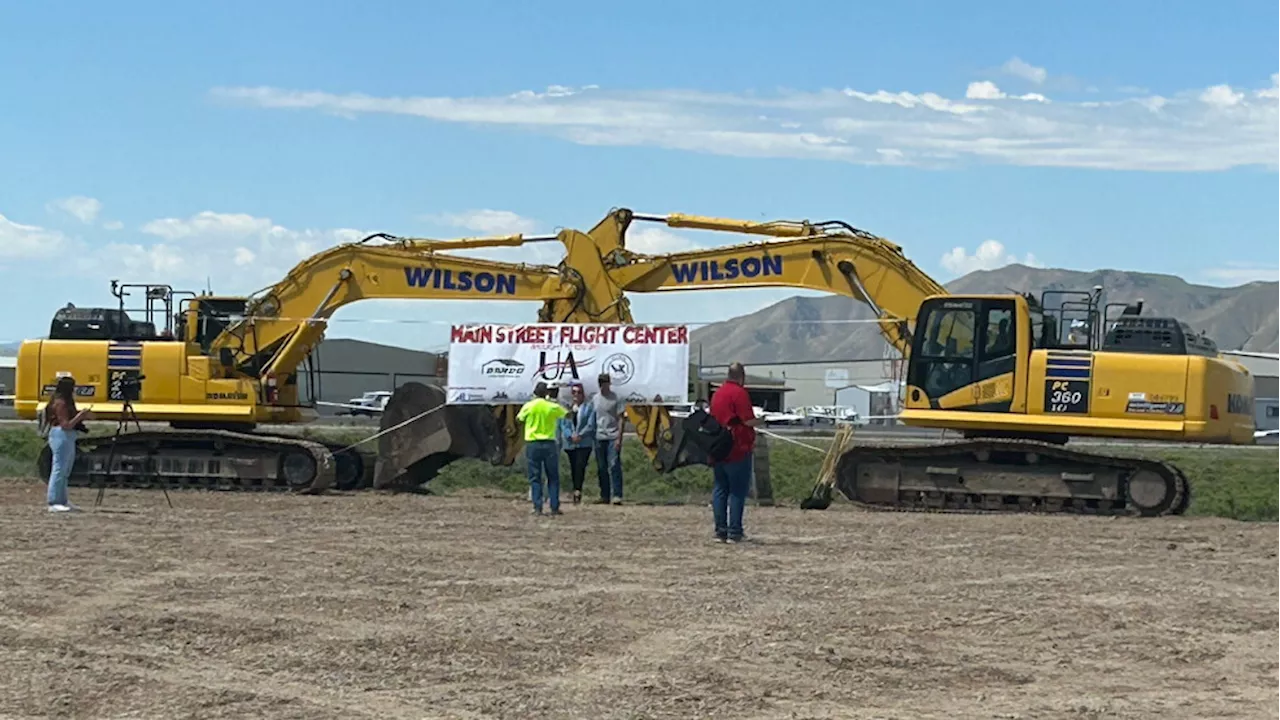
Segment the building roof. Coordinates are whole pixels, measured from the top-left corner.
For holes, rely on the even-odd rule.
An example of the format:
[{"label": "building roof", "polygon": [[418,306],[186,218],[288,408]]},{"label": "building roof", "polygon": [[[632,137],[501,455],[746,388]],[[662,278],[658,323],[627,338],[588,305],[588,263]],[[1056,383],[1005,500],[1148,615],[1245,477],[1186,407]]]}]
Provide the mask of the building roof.
[{"label": "building roof", "polygon": [[0,369],[15,369],[17,366],[17,357],[13,356],[0,356]]},{"label": "building roof", "polygon": [[[690,364],[689,377],[715,384],[721,384],[727,380],[727,368],[711,368],[704,365],[700,371],[696,364]],[[785,385],[785,381],[769,377],[755,375],[748,373],[746,377],[746,387],[764,389],[777,389]]]},{"label": "building roof", "polygon": [[1273,358],[1262,358],[1258,357],[1234,355],[1228,357],[1239,362],[1249,369],[1250,373],[1257,377],[1275,377],[1280,376],[1280,360]]}]

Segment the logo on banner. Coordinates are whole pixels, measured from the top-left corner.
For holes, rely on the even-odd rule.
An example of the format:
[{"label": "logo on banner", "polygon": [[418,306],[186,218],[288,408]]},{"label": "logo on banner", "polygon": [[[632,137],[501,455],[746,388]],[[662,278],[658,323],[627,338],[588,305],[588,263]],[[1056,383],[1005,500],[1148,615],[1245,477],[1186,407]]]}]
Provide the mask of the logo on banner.
[{"label": "logo on banner", "polygon": [[622,353],[615,353],[606,359],[604,372],[608,373],[612,382],[615,386],[619,386],[624,385],[634,377],[635,371],[635,364],[631,357]]},{"label": "logo on banner", "polygon": [[511,358],[499,358],[484,362],[481,366],[482,376],[489,377],[520,377],[524,372],[525,367],[523,363]]},{"label": "logo on banner", "polygon": [[548,362],[548,353],[540,350],[538,377],[547,381],[556,381],[564,379],[566,375],[572,379],[580,379],[579,370],[590,366],[594,358],[576,359],[572,351],[564,355],[557,351],[554,362]]}]

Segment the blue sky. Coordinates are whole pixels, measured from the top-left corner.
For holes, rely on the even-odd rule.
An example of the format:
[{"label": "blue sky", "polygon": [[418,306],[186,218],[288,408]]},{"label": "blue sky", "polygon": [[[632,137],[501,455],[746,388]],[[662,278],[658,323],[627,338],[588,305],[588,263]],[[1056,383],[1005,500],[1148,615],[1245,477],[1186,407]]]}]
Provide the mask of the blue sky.
[{"label": "blue sky", "polygon": [[[0,10],[0,292],[0,343],[41,335],[58,305],[108,304],[111,277],[246,293],[277,279],[304,254],[367,231],[442,237],[590,226],[614,206],[748,218],[841,219],[888,237],[938,280],[1012,261],[1077,269],[1114,268],[1170,273],[1215,286],[1278,278],[1277,7],[1266,3],[1129,2],[1025,3],[654,2],[636,3],[351,3],[14,3]],[[428,348],[445,343],[445,325],[371,323],[368,319],[532,321],[532,305],[366,302],[342,309],[329,333]],[[713,321],[749,312],[795,292],[759,290],[632,298],[639,321]],[[654,230],[632,236],[639,249],[660,252],[737,238]],[[554,261],[544,249],[488,252],[495,259]]]}]

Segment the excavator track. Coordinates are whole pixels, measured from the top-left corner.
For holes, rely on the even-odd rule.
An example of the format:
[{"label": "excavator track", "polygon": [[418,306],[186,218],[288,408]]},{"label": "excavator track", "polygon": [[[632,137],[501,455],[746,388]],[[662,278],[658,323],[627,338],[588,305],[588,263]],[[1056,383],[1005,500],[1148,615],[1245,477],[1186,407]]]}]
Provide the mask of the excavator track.
[{"label": "excavator track", "polygon": [[[77,456],[68,484],[73,487],[204,489],[208,490],[277,491],[316,493],[335,487],[356,487],[365,473],[363,457],[353,452],[337,452],[341,448],[297,437],[207,429],[198,430],[160,429],[121,433],[118,437],[106,436],[80,439],[77,443]],[[51,464],[51,451],[46,445],[38,460],[40,475],[47,478]]]},{"label": "excavator track", "polygon": [[1055,444],[1032,441],[982,439],[926,446],[860,446],[843,453],[836,467],[836,486],[851,502],[871,510],[966,513],[1015,513],[1155,516],[1183,514],[1190,503],[1190,484],[1180,469],[1163,461],[1080,452]]}]

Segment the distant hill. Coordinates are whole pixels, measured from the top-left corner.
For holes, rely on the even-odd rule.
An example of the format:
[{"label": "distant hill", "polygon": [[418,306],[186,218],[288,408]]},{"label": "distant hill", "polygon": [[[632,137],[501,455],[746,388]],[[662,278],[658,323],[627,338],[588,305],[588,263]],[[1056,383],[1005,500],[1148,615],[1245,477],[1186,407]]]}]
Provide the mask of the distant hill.
[{"label": "distant hill", "polygon": [[21,342],[15,342],[11,343],[0,343],[0,356],[15,356],[20,346]]},{"label": "distant hill", "polygon": [[[1230,288],[1195,285],[1173,275],[1110,270],[1088,272],[1037,268],[1016,264],[993,270],[972,272],[945,285],[950,293],[980,293],[1039,292],[1045,290],[1087,290],[1102,284],[1108,302],[1144,301],[1144,314],[1175,316],[1212,337],[1220,348],[1276,353],[1278,347],[1277,326],[1280,321],[1279,282],[1256,282]],[[829,321],[873,319],[871,311],[863,304],[841,296],[792,297],[751,314],[696,329],[691,335],[695,356],[699,343],[705,364],[735,362],[756,363],[884,357],[889,350],[875,324],[834,323]]]}]

